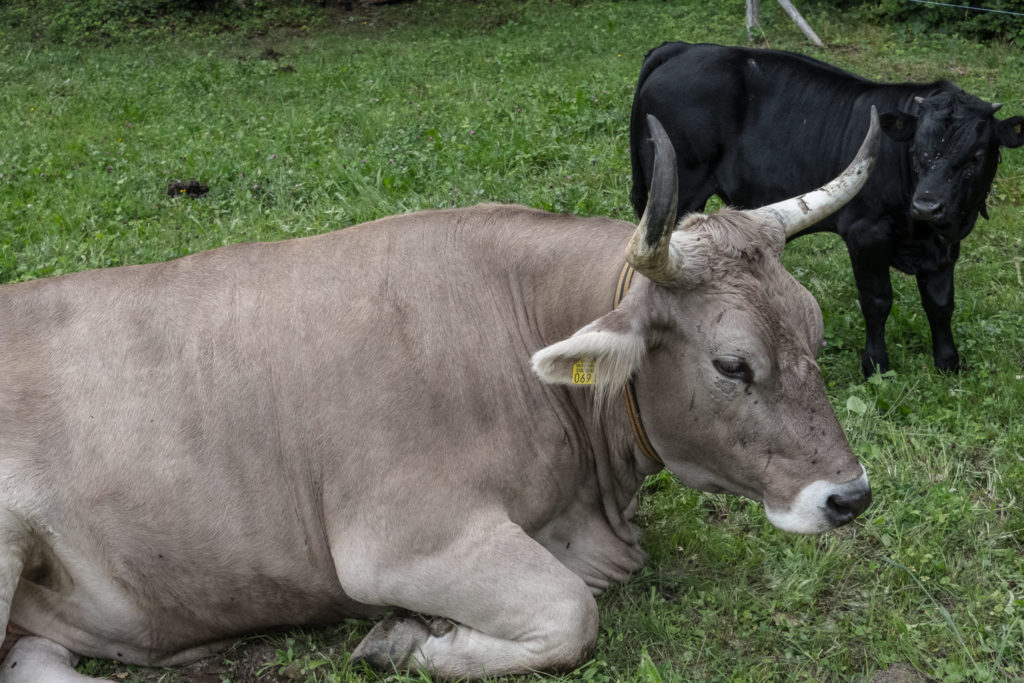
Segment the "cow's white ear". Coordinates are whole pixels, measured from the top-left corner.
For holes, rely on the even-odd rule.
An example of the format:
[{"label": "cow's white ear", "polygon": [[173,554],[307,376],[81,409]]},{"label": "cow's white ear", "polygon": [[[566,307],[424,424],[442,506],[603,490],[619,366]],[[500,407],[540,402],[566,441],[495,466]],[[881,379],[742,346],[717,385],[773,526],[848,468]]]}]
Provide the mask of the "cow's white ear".
[{"label": "cow's white ear", "polygon": [[543,381],[556,384],[579,385],[595,385],[599,394],[614,392],[624,387],[641,363],[646,352],[646,343],[641,332],[633,323],[625,308],[620,308],[587,325],[568,338],[537,351],[532,358],[532,369]]}]

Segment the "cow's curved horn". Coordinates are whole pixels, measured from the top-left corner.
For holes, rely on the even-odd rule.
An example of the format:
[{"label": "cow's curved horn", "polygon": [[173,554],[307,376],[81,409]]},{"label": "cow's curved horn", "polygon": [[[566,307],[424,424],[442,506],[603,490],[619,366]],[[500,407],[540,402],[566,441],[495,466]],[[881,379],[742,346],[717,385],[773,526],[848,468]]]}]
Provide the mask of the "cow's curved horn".
[{"label": "cow's curved horn", "polygon": [[638,271],[653,281],[663,284],[670,284],[676,281],[681,271],[681,264],[670,250],[670,238],[676,224],[678,196],[678,183],[675,151],[663,127],[653,115],[647,115],[647,121],[655,151],[649,199],[643,214],[626,250],[626,260]]},{"label": "cow's curved horn", "polygon": [[998,102],[992,102],[994,103],[990,103],[992,113],[994,113],[1000,109],[1002,108],[1003,104]]},{"label": "cow's curved horn", "polygon": [[879,121],[876,109],[872,106],[869,130],[853,161],[839,176],[820,188],[802,195],[749,211],[748,214],[760,220],[775,220],[784,228],[786,238],[791,237],[837,211],[856,195],[865,183],[874,165],[880,145]]}]

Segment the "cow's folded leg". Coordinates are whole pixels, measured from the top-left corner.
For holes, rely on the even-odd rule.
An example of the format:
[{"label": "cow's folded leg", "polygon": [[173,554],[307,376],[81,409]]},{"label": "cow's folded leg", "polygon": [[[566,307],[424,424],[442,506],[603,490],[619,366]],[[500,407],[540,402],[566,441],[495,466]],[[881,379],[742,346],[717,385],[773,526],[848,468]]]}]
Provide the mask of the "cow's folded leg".
[{"label": "cow's folded leg", "polygon": [[[585,583],[516,525],[507,522],[459,530],[441,552],[392,560],[367,572],[364,566],[353,573],[377,578],[372,585],[347,585],[347,589],[374,601],[397,606],[437,617],[396,616],[379,623],[353,653],[353,657],[383,669],[420,669],[443,677],[456,678],[572,668],[584,658],[596,642],[598,623],[596,600]],[[346,568],[339,565],[339,573],[345,585]]]},{"label": "cow's folded leg", "polygon": [[0,667],[0,683],[79,683],[96,680],[75,671],[74,667],[78,657],[62,646],[53,641],[41,637],[28,636],[18,640]]},{"label": "cow's folded leg", "polygon": [[[0,683],[70,683],[95,680],[75,672],[74,667],[78,657],[62,646],[48,639],[32,636],[25,636],[18,639],[10,648],[0,663]],[[0,632],[6,639],[8,622],[15,591],[31,544],[31,536],[26,527],[14,513],[0,509]],[[0,651],[7,649],[8,642]]]},{"label": "cow's folded leg", "polygon": [[[21,575],[30,542],[28,531],[14,513],[0,509],[0,645],[7,632],[8,621],[15,591]],[[0,647],[0,653],[5,649]]]}]

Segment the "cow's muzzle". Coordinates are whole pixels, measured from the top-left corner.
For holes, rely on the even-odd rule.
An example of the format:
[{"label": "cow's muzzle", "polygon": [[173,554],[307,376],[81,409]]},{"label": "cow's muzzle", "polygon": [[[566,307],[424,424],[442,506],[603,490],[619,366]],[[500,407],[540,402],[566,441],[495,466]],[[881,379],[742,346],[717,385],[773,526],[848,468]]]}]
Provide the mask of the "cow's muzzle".
[{"label": "cow's muzzle", "polygon": [[814,481],[800,490],[787,508],[775,508],[766,501],[765,510],[769,521],[778,528],[785,531],[804,534],[815,534],[847,524],[869,507],[872,497],[866,471],[860,477],[838,484],[822,480]]},{"label": "cow's muzzle", "polygon": [[934,223],[941,221],[946,218],[946,210],[944,204],[938,199],[931,195],[915,196],[911,204],[911,217],[915,220]]},{"label": "cow's muzzle", "polygon": [[825,509],[827,514],[836,527],[844,525],[850,522],[869,507],[872,499],[871,489],[866,486],[857,488],[846,493],[837,493],[827,497]]}]

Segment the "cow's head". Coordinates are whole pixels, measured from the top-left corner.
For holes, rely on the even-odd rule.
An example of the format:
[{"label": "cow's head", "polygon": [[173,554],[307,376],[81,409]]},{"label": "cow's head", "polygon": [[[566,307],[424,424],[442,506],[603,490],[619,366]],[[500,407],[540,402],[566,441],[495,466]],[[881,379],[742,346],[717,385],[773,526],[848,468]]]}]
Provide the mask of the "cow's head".
[{"label": "cow's head", "polygon": [[677,181],[674,150],[659,123],[648,116],[656,152],[650,201],[626,252],[626,260],[646,278],[639,278],[618,307],[564,340],[535,353],[532,366],[544,381],[571,384],[573,366],[580,360],[593,369],[599,400],[619,392],[633,379],[641,417],[650,440],[666,467],[695,489],[736,493],[763,502],[771,523],[789,532],[816,533],[847,523],[868,506],[871,497],[865,471],[852,452],[826,396],[816,357],[823,338],[822,314],[813,297],[782,267],[780,256],[786,237],[826,217],[857,193],[868,175],[878,149],[878,120],[873,110],[871,130],[854,163],[838,178],[817,191],[755,210],[688,215],[675,226]]},{"label": "cow's head", "polygon": [[955,91],[914,98],[913,113],[902,112],[882,114],[881,121],[884,132],[894,140],[910,142],[910,148],[914,187],[910,209],[911,219],[931,224],[934,230],[949,242],[959,241],[969,233],[979,213],[987,218],[985,202],[1000,159],[1000,147],[1018,147],[1024,144],[1024,118],[997,119],[993,114],[1002,106],[997,103],[989,103],[961,91]]}]

